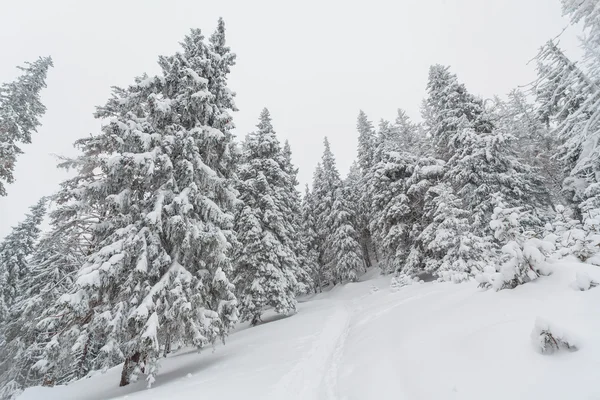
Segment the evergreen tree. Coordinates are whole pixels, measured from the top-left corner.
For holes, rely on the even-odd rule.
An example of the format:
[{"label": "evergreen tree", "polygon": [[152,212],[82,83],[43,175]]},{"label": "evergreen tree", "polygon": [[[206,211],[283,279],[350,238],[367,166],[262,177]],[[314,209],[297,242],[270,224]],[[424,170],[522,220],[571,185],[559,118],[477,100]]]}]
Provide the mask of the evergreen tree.
[{"label": "evergreen tree", "polygon": [[30,210],[23,221],[13,228],[0,244],[0,324],[5,324],[7,320],[9,310],[19,296],[23,278],[27,276],[30,268],[28,263],[28,259],[34,251],[41,231],[40,227],[46,212],[46,199],[42,197]]},{"label": "evergreen tree", "polygon": [[[63,229],[67,226],[59,219],[53,221],[52,230],[43,236],[28,262],[29,267],[26,275],[20,282],[19,296],[10,310],[10,317],[3,326],[6,343],[0,350],[0,387],[4,388],[0,393],[0,398],[10,398],[28,386],[43,384],[42,377],[30,369],[41,357],[50,333],[38,328],[39,319],[53,317],[55,310],[50,306],[71,289],[74,281],[74,275],[84,260],[80,236],[73,235],[71,231]],[[74,365],[69,375],[64,377],[64,381],[80,378],[91,369],[91,357],[81,357],[80,362]],[[85,343],[87,347],[91,349],[89,343]]]},{"label": "evergreen tree", "polygon": [[573,62],[552,42],[548,42],[537,55],[538,69],[538,78],[534,85],[540,118],[554,129],[554,134],[562,141],[555,156],[562,162],[565,176],[562,187],[570,203],[574,205],[580,219],[586,217],[582,203],[589,199],[594,203],[598,186],[597,174],[600,151],[595,139],[600,131],[599,113],[600,105],[600,86]]},{"label": "evergreen tree", "polygon": [[319,257],[320,245],[318,233],[318,228],[314,212],[316,207],[313,196],[309,189],[308,185],[306,185],[305,194],[302,200],[301,217],[301,232],[300,239],[303,244],[304,255],[303,259],[304,265],[304,270],[308,272],[310,276],[313,289],[315,293],[321,291],[323,282],[322,277],[322,269],[319,263]]},{"label": "evergreen tree", "polygon": [[297,291],[301,293],[308,292],[312,286],[311,275],[311,263],[307,263],[306,258],[306,250],[304,241],[300,239],[302,228],[302,206],[301,197],[297,187],[299,183],[297,178],[298,168],[293,165],[292,158],[292,151],[288,141],[286,140],[283,147],[283,164],[282,169],[287,174],[288,178],[285,183],[286,196],[284,200],[287,204],[286,206],[289,211],[286,215],[289,221],[290,227],[290,236],[296,239],[292,239],[292,245],[298,261],[298,265],[295,272],[296,278],[298,285]]},{"label": "evergreen tree", "polygon": [[541,179],[531,167],[520,162],[515,155],[512,149],[511,143],[513,136],[498,129],[492,134],[478,134],[471,128],[462,128],[454,139],[454,146],[457,150],[454,156],[449,160],[445,179],[451,182],[457,194],[463,201],[463,205],[466,210],[472,213],[472,221],[480,236],[489,233],[489,222],[495,206],[494,200],[496,195],[501,194],[508,207],[524,207],[530,210],[538,208],[540,215],[548,212],[548,208],[551,204],[549,195]]},{"label": "evergreen tree", "polygon": [[461,125],[465,119],[476,133],[490,133],[493,127],[491,123],[484,113],[483,102],[468,92],[464,84],[459,83],[456,76],[449,71],[449,67],[438,65],[430,66],[427,88],[427,97],[424,103],[423,114],[427,126],[435,147],[435,152],[438,157],[448,161],[455,151],[452,138],[459,133]]},{"label": "evergreen tree", "polygon": [[333,206],[335,199],[335,193],[341,186],[342,182],[338,171],[336,165],[335,159],[331,151],[328,139],[324,138],[324,150],[321,161],[315,173],[313,183],[313,189],[312,193],[315,207],[314,210],[319,240],[319,263],[322,270],[322,274],[321,282],[335,282],[335,277],[333,273],[333,269],[335,265],[335,251],[333,245],[333,240],[334,230],[332,222],[333,212]]},{"label": "evergreen tree", "polygon": [[372,124],[368,119],[365,113],[361,109],[357,121],[357,129],[359,133],[358,142],[358,163],[361,170],[364,173],[372,167],[375,148],[375,131]]},{"label": "evergreen tree", "polygon": [[239,171],[239,188],[241,204],[237,214],[235,227],[240,245],[236,255],[236,271],[235,284],[239,294],[241,317],[255,325],[261,321],[261,315],[267,306],[273,307],[277,313],[289,313],[295,311],[296,303],[294,295],[297,286],[296,273],[299,268],[294,241],[298,238],[290,216],[293,211],[288,201],[290,185],[294,179],[286,171],[290,166],[286,161],[272,126],[269,111],[265,108],[261,113],[257,131],[247,136],[245,147],[244,162]]},{"label": "evergreen tree", "polygon": [[369,229],[369,217],[370,211],[365,200],[363,193],[367,187],[367,183],[363,181],[363,176],[357,162],[354,162],[351,166],[347,177],[344,183],[346,191],[346,198],[354,214],[354,226],[358,236],[361,247],[364,264],[366,268],[370,268],[374,259],[374,247],[372,240],[371,233]]},{"label": "evergreen tree", "polygon": [[564,176],[561,166],[557,159],[553,157],[556,148],[559,144],[557,139],[552,135],[550,129],[537,117],[535,107],[528,102],[524,93],[518,90],[514,90],[509,93],[507,102],[496,99],[495,112],[495,125],[505,132],[509,132],[514,136],[513,145],[514,151],[520,162],[534,167],[542,179],[544,185],[548,190],[553,203],[558,204],[564,201],[561,193]]},{"label": "evergreen tree", "polygon": [[0,196],[6,196],[5,184],[14,182],[13,172],[16,161],[18,155],[23,153],[18,145],[31,143],[31,134],[36,131],[40,124],[39,120],[46,110],[40,99],[40,90],[46,87],[45,81],[48,69],[53,65],[51,57],[43,57],[32,63],[26,63],[26,67],[17,67],[24,73],[13,82],[4,84],[0,88]]},{"label": "evergreen tree", "polygon": [[232,214],[235,192],[232,187],[231,116],[234,95],[226,86],[226,75],[235,58],[224,45],[224,27],[222,21],[207,45],[201,31],[194,28],[182,43],[183,52],[158,58],[162,73],[156,77],[143,76],[127,89],[114,88],[112,97],[105,106],[98,109],[97,117],[108,120],[99,135],[79,141],[85,153],[78,161],[83,175],[99,170],[93,183],[81,178],[79,189],[82,200],[98,212],[100,219],[94,226],[92,240],[95,244],[79,272],[70,294],[61,296],[59,317],[43,319],[42,326],[59,325],[63,328],[49,339],[41,359],[35,366],[50,384],[65,373],[63,367],[74,363],[71,349],[74,343],[85,343],[91,335],[102,339],[97,365],[106,368],[124,360],[120,384],[125,385],[144,372],[149,385],[153,382],[159,366],[159,351],[171,343],[188,344],[201,348],[225,336],[237,318],[236,301],[228,276],[231,270]]},{"label": "evergreen tree", "polygon": [[359,275],[365,268],[359,234],[356,228],[356,215],[351,204],[350,186],[344,184],[337,189],[332,207],[332,213],[331,220],[333,231],[333,235],[331,239],[333,250],[333,263],[332,268],[336,281],[356,281]]},{"label": "evergreen tree", "polygon": [[435,275],[446,281],[459,282],[466,281],[472,276],[481,271],[488,261],[489,252],[483,239],[472,233],[469,219],[470,213],[463,209],[461,200],[455,195],[451,186],[442,182],[428,189],[424,203],[424,219],[431,221],[423,230],[417,240],[421,243],[423,250],[423,257],[424,271]]}]

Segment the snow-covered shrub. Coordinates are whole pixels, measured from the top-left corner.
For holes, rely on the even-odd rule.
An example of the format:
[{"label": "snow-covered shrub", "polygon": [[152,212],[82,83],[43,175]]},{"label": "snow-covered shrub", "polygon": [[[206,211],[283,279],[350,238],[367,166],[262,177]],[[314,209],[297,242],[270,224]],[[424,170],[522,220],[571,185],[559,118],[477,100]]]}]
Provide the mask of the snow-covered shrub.
[{"label": "snow-covered shrub", "polygon": [[494,230],[494,236],[501,243],[505,243],[501,248],[500,264],[494,273],[487,267],[482,274],[478,274],[477,281],[484,287],[492,287],[497,290],[508,288],[514,288],[519,285],[533,280],[542,275],[547,275],[549,271],[545,262],[555,249],[555,245],[552,242],[536,238],[534,231],[526,230],[526,227],[540,225],[539,220],[528,210],[524,210],[519,207],[510,208],[496,207],[489,226]]},{"label": "snow-covered shrub", "polygon": [[573,218],[573,211],[561,205],[556,205],[556,215],[554,221],[546,224],[544,240],[554,243],[556,247],[556,251],[552,256],[556,258],[562,258],[569,255],[578,254],[583,242],[585,241],[586,233],[583,228],[582,224],[578,220]]},{"label": "snow-covered shrub", "polygon": [[578,345],[576,340],[573,335],[567,332],[546,320],[539,317],[537,317],[531,335],[532,345],[543,354],[552,354],[557,351],[561,350],[578,351]]},{"label": "snow-covered shrub", "polygon": [[598,286],[598,282],[594,281],[587,273],[583,272],[576,272],[576,279],[574,283],[573,281],[572,287],[577,290],[586,291],[597,286]]},{"label": "snow-covered shrub", "polygon": [[391,279],[390,285],[391,291],[395,292],[399,290],[401,288],[416,283],[414,279],[409,276],[409,275],[401,273]]}]

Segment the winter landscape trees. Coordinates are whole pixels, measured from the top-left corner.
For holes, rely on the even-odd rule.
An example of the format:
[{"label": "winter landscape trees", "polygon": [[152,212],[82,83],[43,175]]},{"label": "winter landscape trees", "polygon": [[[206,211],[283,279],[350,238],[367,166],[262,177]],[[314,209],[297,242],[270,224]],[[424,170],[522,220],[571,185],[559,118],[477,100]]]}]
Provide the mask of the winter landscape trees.
[{"label": "winter landscape trees", "polygon": [[[155,381],[162,357],[186,345],[201,349],[224,340],[238,321],[258,325],[266,309],[290,316],[297,310],[297,296],[356,281],[373,265],[393,277],[397,287],[424,279],[459,283],[475,279],[482,288],[511,289],[547,274],[546,261],[570,256],[600,266],[600,30],[600,7],[593,1],[562,0],[564,12],[574,23],[583,22],[585,58],[581,63],[569,59],[554,41],[544,44],[536,58],[538,78],[527,87],[487,102],[470,92],[448,65],[430,66],[420,123],[399,109],[393,121],[372,122],[363,110],[357,117],[357,159],[345,177],[339,172],[331,143],[324,137],[322,156],[302,196],[289,142],[280,143],[269,110],[262,110],[256,129],[236,144],[232,113],[237,110],[227,79],[237,57],[227,45],[223,19],[207,39],[199,29],[192,29],[182,42],[180,52],[158,58],[159,74],[138,76],[127,88],[114,87],[106,104],[98,108],[95,117],[104,122],[100,131],[75,142],[81,154],[60,164],[75,171],[58,192],[42,199],[0,244],[0,398],[14,398],[25,386],[62,384],[122,364],[120,386],[144,376],[149,386]],[[21,78],[0,88],[0,197],[7,194],[3,183],[11,183],[19,143],[29,143],[45,109],[38,97],[52,59],[42,58],[26,67]],[[587,290],[597,285],[584,276],[579,285]]]}]

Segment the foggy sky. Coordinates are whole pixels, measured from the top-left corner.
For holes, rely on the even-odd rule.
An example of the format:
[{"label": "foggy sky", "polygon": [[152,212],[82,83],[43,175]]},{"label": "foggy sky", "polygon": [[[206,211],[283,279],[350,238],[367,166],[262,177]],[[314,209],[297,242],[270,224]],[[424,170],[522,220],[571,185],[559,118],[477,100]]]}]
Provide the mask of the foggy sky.
[{"label": "foggy sky", "polygon": [[[190,28],[201,28],[207,37],[214,30],[219,16],[225,18],[228,43],[238,57],[228,85],[237,93],[236,134],[240,137],[253,130],[261,109],[266,106],[270,109],[275,129],[281,141],[289,139],[302,186],[309,181],[321,154],[323,137],[328,135],[340,169],[344,176],[356,153],[357,134],[355,124],[359,109],[363,109],[375,123],[382,118],[393,119],[399,106],[418,121],[429,65],[439,63],[449,65],[471,92],[488,98],[529,82],[535,77],[534,64],[526,65],[544,42],[558,35],[569,22],[561,16],[560,0],[397,0],[341,1],[305,0],[301,2],[249,0],[226,1],[174,0],[165,1],[135,0],[72,1],[62,0],[0,0],[0,82],[7,82],[18,75],[15,65],[50,54],[55,60],[41,98],[48,109],[32,145],[23,146],[24,154],[18,158],[15,174],[16,183],[7,187],[8,196],[0,199],[0,238],[5,236],[32,204],[42,196],[52,194],[66,175],[57,169],[54,154],[75,155],[72,144],[77,138],[98,132],[99,122],[93,119],[94,107],[106,102],[112,85],[127,86],[137,74],[158,72],[157,55],[179,51],[179,43]],[[575,59],[580,55],[575,30],[571,28],[561,35],[561,44]]]}]

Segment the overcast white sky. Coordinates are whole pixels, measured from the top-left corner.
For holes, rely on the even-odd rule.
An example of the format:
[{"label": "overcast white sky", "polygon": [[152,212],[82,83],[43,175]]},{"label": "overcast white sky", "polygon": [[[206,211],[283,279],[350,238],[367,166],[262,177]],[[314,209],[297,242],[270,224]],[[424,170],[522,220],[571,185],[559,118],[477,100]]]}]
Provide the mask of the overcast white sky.
[{"label": "overcast white sky", "polygon": [[[230,86],[237,94],[238,113],[234,116],[239,137],[254,129],[261,108],[268,107],[281,140],[289,139],[302,184],[309,182],[322,150],[322,138],[328,136],[343,175],[355,157],[357,137],[355,122],[359,109],[363,109],[375,121],[394,118],[397,107],[403,108],[414,118],[418,120],[420,101],[424,97],[428,68],[433,62],[451,65],[452,69],[473,93],[486,97],[506,93],[517,85],[528,83],[534,76],[534,65],[525,65],[545,41],[559,34],[568,22],[561,14],[559,0],[381,0],[341,1],[305,0],[301,2],[249,0],[226,1],[172,0],[166,1],[130,0],[75,1],[61,0],[1,0],[0,5],[0,82],[10,81],[18,74],[15,66],[43,55],[51,55],[54,60],[42,98],[48,109],[40,129],[17,162],[16,183],[8,187],[8,196],[0,199],[0,237],[4,236],[38,198],[53,193],[65,175],[55,168],[56,161],[52,154],[75,154],[71,144],[78,138],[98,131],[99,123],[91,117],[95,106],[105,103],[112,85],[125,86],[138,74],[158,72],[157,56],[178,51],[178,43],[191,27],[199,27],[208,35],[214,30],[219,15],[225,18],[229,45],[238,56],[238,62],[231,75]],[[572,54],[578,55],[576,33],[568,29],[561,37],[561,44]]]}]

